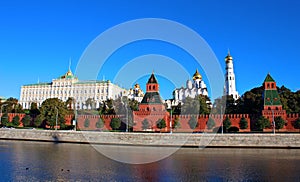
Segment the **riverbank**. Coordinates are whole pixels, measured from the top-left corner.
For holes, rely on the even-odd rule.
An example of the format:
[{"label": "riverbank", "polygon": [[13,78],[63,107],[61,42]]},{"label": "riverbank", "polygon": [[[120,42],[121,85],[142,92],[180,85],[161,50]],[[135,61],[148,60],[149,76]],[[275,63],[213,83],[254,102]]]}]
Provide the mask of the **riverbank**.
[{"label": "riverbank", "polygon": [[195,134],[187,133],[130,133],[108,132],[98,132],[76,131],[65,131],[43,130],[8,129],[0,129],[0,140],[12,140],[35,141],[63,143],[97,144],[106,145],[152,146],[167,147],[203,147],[236,148],[300,148],[300,134],[265,134],[267,133],[259,134],[217,134],[199,133]]}]

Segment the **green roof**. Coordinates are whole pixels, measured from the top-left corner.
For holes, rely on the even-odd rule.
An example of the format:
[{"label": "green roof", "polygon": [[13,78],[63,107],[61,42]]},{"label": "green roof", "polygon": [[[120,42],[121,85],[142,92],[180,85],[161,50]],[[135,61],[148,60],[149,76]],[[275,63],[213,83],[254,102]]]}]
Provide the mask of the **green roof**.
[{"label": "green roof", "polygon": [[158,92],[146,92],[146,93],[143,98],[141,102],[141,104],[162,104],[162,102],[160,96]]},{"label": "green roof", "polygon": [[275,80],[270,76],[272,75],[268,74],[265,79],[264,82],[275,82]]},{"label": "green roof", "polygon": [[34,84],[27,84],[23,86],[43,86],[44,84],[44,86],[53,84],[51,83],[38,83]]},{"label": "green roof", "polygon": [[264,103],[265,107],[267,104],[267,106],[282,105],[280,99],[279,95],[277,90],[265,90],[264,93]]}]

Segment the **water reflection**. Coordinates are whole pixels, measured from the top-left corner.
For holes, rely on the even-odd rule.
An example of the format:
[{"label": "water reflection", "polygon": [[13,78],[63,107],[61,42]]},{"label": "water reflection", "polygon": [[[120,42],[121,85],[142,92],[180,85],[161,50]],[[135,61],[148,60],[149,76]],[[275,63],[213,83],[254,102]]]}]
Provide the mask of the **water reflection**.
[{"label": "water reflection", "polygon": [[[0,161],[1,181],[43,181],[47,180],[52,181],[112,181],[299,181],[300,168],[299,164],[300,160],[300,151],[295,149],[290,150],[284,149],[202,149],[181,149],[167,158],[154,163],[130,165],[114,161],[102,155],[89,145],[71,144],[58,144],[34,142],[0,141]],[[149,147],[141,148],[118,146],[110,146],[108,149],[114,152],[119,151],[129,151],[133,152],[131,157],[137,156],[142,159]],[[161,148],[156,151],[161,152]],[[156,150],[154,147],[150,150]]]}]

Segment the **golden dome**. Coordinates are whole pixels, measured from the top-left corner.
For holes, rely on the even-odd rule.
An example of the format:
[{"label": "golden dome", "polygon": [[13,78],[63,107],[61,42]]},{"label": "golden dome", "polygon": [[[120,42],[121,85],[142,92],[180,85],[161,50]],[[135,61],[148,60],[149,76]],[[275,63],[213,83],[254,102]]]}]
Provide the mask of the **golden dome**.
[{"label": "golden dome", "polygon": [[140,88],[140,86],[137,82],[134,87],[135,88]]},{"label": "golden dome", "polygon": [[66,74],[66,76],[73,76],[72,72],[69,70],[68,71]]},{"label": "golden dome", "polygon": [[232,56],[230,55],[230,51],[228,49],[228,53],[226,57],[225,56],[225,61],[228,62],[233,60]]},{"label": "golden dome", "polygon": [[200,79],[202,79],[202,77],[198,71],[198,69],[196,69],[196,71],[193,76],[193,80]]}]

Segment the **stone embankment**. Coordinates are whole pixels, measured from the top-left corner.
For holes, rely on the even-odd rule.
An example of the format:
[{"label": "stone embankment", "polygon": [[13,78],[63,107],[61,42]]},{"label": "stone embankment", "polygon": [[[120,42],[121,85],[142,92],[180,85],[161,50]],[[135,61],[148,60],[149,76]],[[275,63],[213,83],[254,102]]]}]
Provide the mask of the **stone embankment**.
[{"label": "stone embankment", "polygon": [[35,141],[73,143],[85,143],[109,145],[155,146],[174,147],[182,146],[183,147],[215,147],[256,148],[300,148],[300,134],[265,134],[267,133],[259,134],[220,134],[198,133],[194,134],[184,133],[130,133],[108,132],[66,131],[40,130],[12,129],[0,129],[0,140],[14,140]]}]

